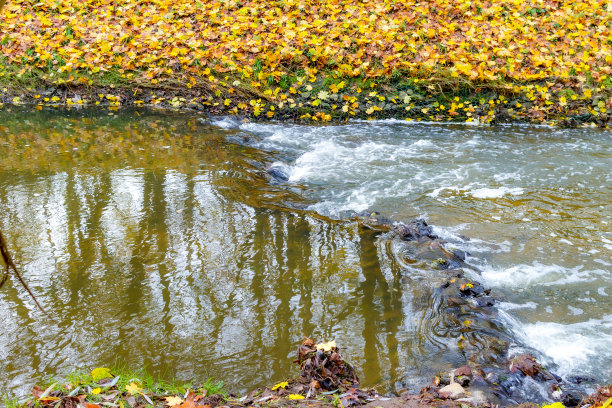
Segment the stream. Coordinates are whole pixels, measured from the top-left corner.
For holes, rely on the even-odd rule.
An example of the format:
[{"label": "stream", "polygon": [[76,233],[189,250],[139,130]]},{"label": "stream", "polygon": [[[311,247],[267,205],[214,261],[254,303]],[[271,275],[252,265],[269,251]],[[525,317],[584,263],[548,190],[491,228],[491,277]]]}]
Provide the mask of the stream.
[{"label": "stream", "polygon": [[[0,289],[0,390],[24,396],[43,377],[66,374],[75,369],[108,366],[146,367],[152,374],[184,380],[212,377],[224,380],[228,390],[237,394],[299,374],[292,361],[303,338],[337,341],[346,360],[355,366],[363,386],[374,386],[384,392],[418,391],[438,373],[465,364],[471,355],[457,342],[466,328],[439,305],[436,289],[441,273],[430,260],[414,255],[401,240],[363,228],[358,216],[376,211],[393,223],[424,219],[449,248],[467,253],[467,275],[496,293],[495,320],[488,337],[474,337],[472,349],[497,351],[491,359],[500,361],[525,350],[562,378],[591,377],[590,385],[612,382],[612,133],[596,129],[561,130],[543,126],[505,125],[495,127],[376,120],[324,126],[241,122],[231,118],[214,118],[204,124],[193,114],[146,110],[66,110],[5,107],[0,112],[0,228],[27,283],[57,323],[42,314],[15,280]],[[506,348],[490,347],[488,338],[504,339]],[[539,402],[548,398],[543,394],[530,398]]]}]

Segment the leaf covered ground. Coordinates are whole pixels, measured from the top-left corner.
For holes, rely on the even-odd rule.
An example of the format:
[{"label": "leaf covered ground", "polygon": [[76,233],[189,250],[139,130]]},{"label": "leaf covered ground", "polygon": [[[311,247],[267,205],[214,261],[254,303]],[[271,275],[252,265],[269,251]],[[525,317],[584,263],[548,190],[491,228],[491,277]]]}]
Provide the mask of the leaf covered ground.
[{"label": "leaf covered ground", "polygon": [[266,118],[291,117],[312,120],[346,119],[353,117],[404,117],[418,119],[477,121],[486,123],[499,119],[598,123],[606,126],[612,105],[612,12],[609,0],[556,1],[552,0],[513,0],[502,2],[458,0],[341,2],[336,0],[229,0],[225,1],[113,0],[9,0],[0,15],[0,79],[5,83],[4,100],[16,103],[34,99],[41,103],[82,104],[108,101],[91,92],[82,98],[37,94],[46,85],[60,89],[88,89],[105,87],[129,89],[133,95],[109,102],[150,104],[160,98],[150,90],[176,90],[157,103],[172,105],[200,104],[210,110]]}]

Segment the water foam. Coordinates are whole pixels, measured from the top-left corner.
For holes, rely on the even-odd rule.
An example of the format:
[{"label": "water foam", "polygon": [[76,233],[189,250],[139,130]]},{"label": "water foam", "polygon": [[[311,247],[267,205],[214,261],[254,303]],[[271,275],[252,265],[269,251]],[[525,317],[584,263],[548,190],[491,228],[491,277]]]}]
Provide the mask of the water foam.
[{"label": "water foam", "polygon": [[582,265],[573,268],[569,268],[554,264],[546,265],[536,261],[532,264],[520,264],[505,268],[499,268],[488,266],[482,270],[482,275],[487,284],[498,287],[522,287],[534,285],[547,286],[554,286],[570,284],[582,282],[590,282],[610,276],[610,272],[599,269],[584,270]]},{"label": "water foam", "polygon": [[521,188],[497,187],[499,188],[482,188],[470,191],[469,194],[476,198],[486,199],[487,198],[500,198],[506,195],[522,195],[525,189]]},{"label": "water foam", "polygon": [[612,371],[597,373],[591,372],[591,367],[612,367],[612,356],[609,351],[612,343],[612,315],[606,315],[600,319],[591,319],[583,322],[571,324],[564,324],[552,322],[540,322],[523,325],[520,330],[527,345],[540,351],[555,362],[558,366],[557,373],[562,376],[575,375],[579,373],[587,374],[591,376],[599,374],[603,377],[612,377]]}]

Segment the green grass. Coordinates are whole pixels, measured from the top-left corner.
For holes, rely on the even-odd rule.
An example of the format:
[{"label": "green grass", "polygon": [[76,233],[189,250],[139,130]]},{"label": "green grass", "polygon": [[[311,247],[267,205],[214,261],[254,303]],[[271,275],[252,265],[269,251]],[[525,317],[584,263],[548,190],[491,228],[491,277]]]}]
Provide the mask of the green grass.
[{"label": "green grass", "polygon": [[[188,391],[199,392],[207,391],[207,395],[220,394],[225,397],[227,394],[223,387],[224,385],[222,381],[218,381],[211,378],[207,378],[202,382],[183,382],[173,378],[167,379],[166,375],[162,374],[156,376],[148,372],[146,368],[132,369],[122,365],[114,365],[110,371],[114,377],[119,377],[116,387],[121,390],[124,390],[126,386],[133,382],[138,383],[145,390],[154,394],[183,394]],[[67,375],[65,381],[49,381],[48,386],[54,382],[71,384],[75,386],[89,387],[93,388],[97,387],[97,383],[93,379],[89,370],[77,370]]]},{"label": "green grass", "polygon": [[[115,385],[111,387],[100,387],[99,383],[93,379],[90,369],[79,369],[71,372],[62,377],[49,377],[39,384],[40,390],[45,390],[49,387],[53,386],[52,390],[62,390],[62,395],[67,395],[78,387],[78,394],[86,394],[88,402],[102,402],[102,395],[114,388],[124,395],[120,399],[127,397],[126,386],[135,383],[148,395],[155,396],[182,396],[188,392],[209,395],[221,395],[226,399],[228,395],[224,388],[224,383],[209,377],[202,381],[185,382],[170,378],[163,374],[153,375],[144,368],[132,369],[124,365],[114,364],[110,370],[113,377],[118,379]],[[31,408],[39,406],[38,401],[33,401],[31,397],[25,401],[21,401],[16,397],[9,395],[3,395],[0,399],[0,406],[7,408],[23,408],[29,403]],[[101,388],[97,394],[91,391]]]},{"label": "green grass", "polygon": [[22,407],[22,405],[17,397],[13,397],[8,395],[3,395],[0,399],[0,406],[4,407],[5,408],[18,408]]}]

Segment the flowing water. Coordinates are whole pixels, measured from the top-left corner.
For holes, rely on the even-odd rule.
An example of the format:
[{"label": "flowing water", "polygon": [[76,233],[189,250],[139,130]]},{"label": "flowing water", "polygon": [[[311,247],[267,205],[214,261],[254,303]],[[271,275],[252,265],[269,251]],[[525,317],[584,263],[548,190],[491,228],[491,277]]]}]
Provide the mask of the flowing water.
[{"label": "flowing water", "polygon": [[[587,375],[600,382],[612,382],[612,134],[595,129],[565,130],[527,126],[488,127],[387,121],[328,126],[241,123],[224,117],[202,126],[190,115],[150,111],[36,111],[5,108],[0,114],[0,227],[27,282],[57,323],[48,320],[14,281],[0,289],[0,360],[0,389],[23,394],[43,376],[67,373],[76,368],[122,364],[181,379],[223,378],[229,390],[238,393],[298,374],[292,363],[297,346],[305,336],[340,343],[345,357],[356,366],[363,384],[389,391],[418,390],[437,373],[464,364],[467,357],[457,340],[466,330],[436,305],[437,272],[429,261],[407,256],[405,249],[395,241],[360,228],[354,212],[377,210],[396,222],[424,217],[451,246],[469,252],[468,262],[483,271],[472,276],[502,296],[495,332],[509,340],[511,352],[528,349],[560,376]],[[288,179],[270,177],[266,168],[278,168]]]}]

